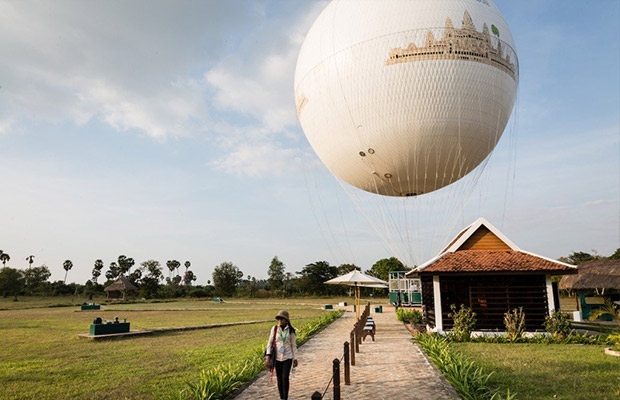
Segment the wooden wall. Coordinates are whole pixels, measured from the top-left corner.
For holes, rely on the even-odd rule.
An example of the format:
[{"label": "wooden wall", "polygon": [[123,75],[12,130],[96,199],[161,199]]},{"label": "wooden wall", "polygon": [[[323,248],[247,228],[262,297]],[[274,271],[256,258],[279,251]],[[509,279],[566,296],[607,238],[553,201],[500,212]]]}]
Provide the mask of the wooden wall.
[{"label": "wooden wall", "polygon": [[459,250],[510,250],[510,248],[494,234],[488,229],[484,226],[480,226],[459,248]]},{"label": "wooden wall", "polygon": [[421,276],[422,292],[422,302],[424,310],[424,316],[428,324],[433,327],[435,326],[435,308],[434,301],[433,280],[432,276]]},{"label": "wooden wall", "polygon": [[[440,276],[442,303],[443,329],[448,330],[453,327],[453,321],[449,316],[451,303],[458,307],[462,304],[470,306],[477,315],[477,323],[476,330],[504,330],[503,316],[505,312],[522,306],[525,313],[527,331],[544,330],[543,322],[548,310],[547,301],[545,275],[484,275],[482,276]],[[423,284],[423,297],[427,289]],[[430,290],[432,294],[432,277]]]}]

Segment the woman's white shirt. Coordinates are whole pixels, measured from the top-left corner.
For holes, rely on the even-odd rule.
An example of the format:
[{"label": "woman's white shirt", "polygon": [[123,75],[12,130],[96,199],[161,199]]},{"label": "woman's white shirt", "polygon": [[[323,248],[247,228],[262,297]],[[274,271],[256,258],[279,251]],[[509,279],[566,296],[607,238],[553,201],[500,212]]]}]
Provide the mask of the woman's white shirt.
[{"label": "woman's white shirt", "polygon": [[[274,329],[278,329],[275,334],[276,346],[276,361],[282,361],[290,359],[296,359],[297,350],[296,341],[296,334],[289,331],[289,324],[283,330],[279,325],[272,327],[270,332],[269,341],[267,347],[267,354],[269,354],[269,350],[272,345],[274,334]],[[284,353],[280,352],[283,345],[284,347]]]}]

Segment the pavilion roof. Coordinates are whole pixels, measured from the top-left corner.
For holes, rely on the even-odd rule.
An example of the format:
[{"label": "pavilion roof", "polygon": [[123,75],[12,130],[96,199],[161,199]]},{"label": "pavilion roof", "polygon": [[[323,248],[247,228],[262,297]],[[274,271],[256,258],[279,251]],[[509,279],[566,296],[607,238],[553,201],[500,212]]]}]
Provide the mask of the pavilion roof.
[{"label": "pavilion roof", "polygon": [[108,292],[113,291],[136,291],[139,289],[135,285],[130,282],[128,278],[122,275],[117,279],[103,290]]},{"label": "pavilion roof", "polygon": [[490,273],[494,272],[537,273],[559,274],[574,273],[575,268],[560,262],[556,262],[527,252],[511,250],[463,250],[452,253],[448,253],[418,272],[421,273],[447,273],[480,272]]},{"label": "pavilion roof", "polygon": [[620,260],[594,260],[577,265],[578,274],[563,277],[559,284],[559,289],[594,289],[598,288],[615,289],[620,289]]}]

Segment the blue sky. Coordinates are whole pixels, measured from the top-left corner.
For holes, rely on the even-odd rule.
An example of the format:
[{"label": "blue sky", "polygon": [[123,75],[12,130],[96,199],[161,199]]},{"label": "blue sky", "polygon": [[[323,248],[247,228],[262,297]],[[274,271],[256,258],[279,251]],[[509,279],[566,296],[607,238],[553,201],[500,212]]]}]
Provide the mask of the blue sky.
[{"label": "blue sky", "polygon": [[[265,277],[270,259],[277,254],[292,273],[311,261],[354,262],[366,269],[380,258],[396,255],[403,242],[386,246],[364,217],[369,211],[357,209],[361,195],[342,187],[319,162],[306,141],[296,119],[292,87],[296,57],[307,30],[326,3],[321,1],[232,1],[178,2],[145,1],[73,2],[0,1],[0,151],[1,211],[0,248],[11,255],[10,266],[24,268],[28,254],[35,254],[35,265],[48,264],[55,279],[63,279],[62,261],[69,258],[75,263],[68,280],[83,282],[89,278],[94,260],[101,257],[107,265],[122,253],[140,262],[149,259],[191,261],[200,283],[204,284],[217,264],[230,260],[251,276]],[[496,150],[468,198],[442,202],[430,197],[419,201],[434,205],[430,217],[420,205],[407,206],[420,223],[406,226],[410,234],[433,237],[415,244],[418,259],[434,254],[448,236],[480,216],[487,218],[523,249],[555,258],[576,250],[596,250],[605,256],[620,246],[620,5],[616,0],[592,2],[562,1],[496,2],[513,31],[520,63],[520,85],[516,112]],[[451,210],[451,224],[443,224],[444,204]],[[373,206],[380,200],[361,198]]]}]

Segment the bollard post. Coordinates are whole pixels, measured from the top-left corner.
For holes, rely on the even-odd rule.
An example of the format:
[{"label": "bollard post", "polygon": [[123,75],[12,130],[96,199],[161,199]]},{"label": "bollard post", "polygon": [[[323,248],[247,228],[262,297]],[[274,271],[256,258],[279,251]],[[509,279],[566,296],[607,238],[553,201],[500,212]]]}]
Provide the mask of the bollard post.
[{"label": "bollard post", "polygon": [[355,364],[355,353],[354,342],[355,338],[354,331],[353,329],[350,333],[350,349],[351,365],[354,366]]},{"label": "bollard post", "polygon": [[350,354],[349,348],[349,344],[348,342],[344,342],[344,358],[343,356],[344,364],[344,375],[345,385],[350,385],[350,367],[349,352]]},{"label": "bollard post", "polygon": [[321,400],[322,398],[322,394],[317,391],[316,391],[312,394],[311,399],[312,400]]},{"label": "bollard post", "polygon": [[355,329],[355,352],[358,353],[359,353],[360,336],[359,327],[357,323],[355,325],[354,331]]},{"label": "bollard post", "polygon": [[333,360],[333,396],[334,400],[341,400],[340,393],[340,365],[339,367],[340,362],[337,358]]}]

